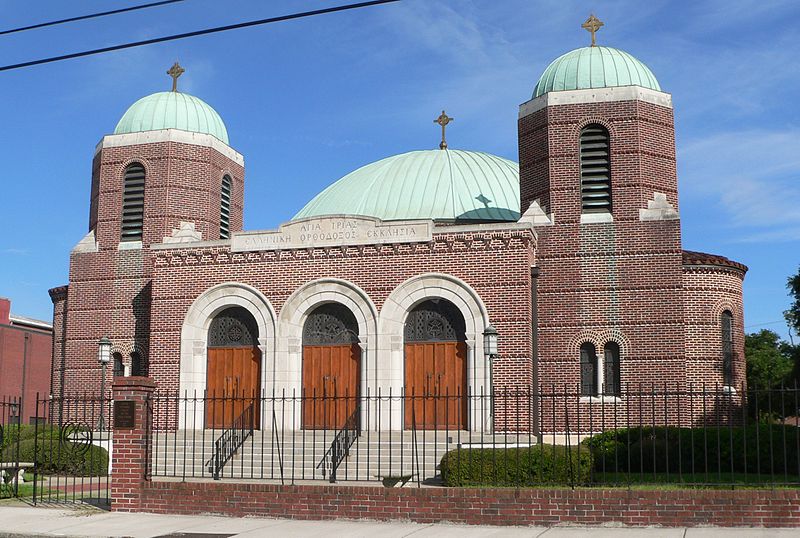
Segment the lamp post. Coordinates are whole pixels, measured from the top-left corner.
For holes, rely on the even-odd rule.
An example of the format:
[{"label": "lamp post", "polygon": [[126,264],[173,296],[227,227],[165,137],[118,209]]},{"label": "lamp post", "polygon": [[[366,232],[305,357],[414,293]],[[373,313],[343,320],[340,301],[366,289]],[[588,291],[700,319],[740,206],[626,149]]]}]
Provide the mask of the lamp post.
[{"label": "lamp post", "polygon": [[498,356],[498,345],[499,333],[490,323],[485,329],[483,334],[484,340],[484,353],[489,361],[489,374],[490,416],[493,417],[494,415],[493,409],[494,405],[493,368],[493,359]]},{"label": "lamp post", "polygon": [[108,337],[102,336],[98,342],[98,361],[101,365],[100,406],[100,416],[99,423],[100,437],[102,438],[103,430],[105,426],[104,421],[105,387],[106,367],[110,360],[111,350],[111,346],[112,344]]}]

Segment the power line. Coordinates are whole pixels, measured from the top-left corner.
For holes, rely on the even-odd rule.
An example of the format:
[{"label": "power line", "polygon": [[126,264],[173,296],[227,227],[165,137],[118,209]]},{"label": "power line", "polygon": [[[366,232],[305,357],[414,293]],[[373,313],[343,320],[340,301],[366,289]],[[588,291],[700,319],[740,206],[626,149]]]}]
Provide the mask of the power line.
[{"label": "power line", "polygon": [[0,31],[0,35],[5,35],[30,30],[53,26],[66,23],[95,18],[116,14],[144,9],[185,1],[186,0],[164,0],[160,1],[108,11],[95,13],[47,22],[6,30]]},{"label": "power line", "polygon": [[8,65],[0,67],[0,72],[54,62],[131,48],[181,39],[231,30],[308,17],[397,2],[402,0],[374,0],[352,4],[344,5],[269,18],[200,30],[123,44],[47,58]]}]

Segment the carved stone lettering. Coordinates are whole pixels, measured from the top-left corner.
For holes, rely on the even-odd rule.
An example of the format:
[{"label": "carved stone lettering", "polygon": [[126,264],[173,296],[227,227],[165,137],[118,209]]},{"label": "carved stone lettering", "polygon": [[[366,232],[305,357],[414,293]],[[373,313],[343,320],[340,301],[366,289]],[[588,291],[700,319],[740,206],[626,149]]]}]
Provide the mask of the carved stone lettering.
[{"label": "carved stone lettering", "polygon": [[276,231],[248,232],[237,233],[233,235],[231,250],[235,252],[326,247],[352,245],[427,242],[432,240],[432,221],[400,221],[386,222],[366,217],[326,217],[306,219],[284,224]]}]

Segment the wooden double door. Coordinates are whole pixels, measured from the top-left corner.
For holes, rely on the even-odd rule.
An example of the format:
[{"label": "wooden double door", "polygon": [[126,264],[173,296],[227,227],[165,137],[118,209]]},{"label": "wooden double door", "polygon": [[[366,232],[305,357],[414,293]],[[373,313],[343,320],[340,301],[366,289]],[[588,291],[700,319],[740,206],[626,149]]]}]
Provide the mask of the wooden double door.
[{"label": "wooden double door", "polygon": [[236,419],[252,404],[253,410],[252,420],[254,428],[258,429],[260,422],[260,399],[261,357],[258,347],[219,347],[208,349],[206,393],[205,428],[221,429],[231,427]]},{"label": "wooden double door", "polygon": [[356,344],[340,344],[336,345],[303,345],[302,372],[303,400],[302,407],[302,427],[306,429],[340,429],[357,408],[359,395],[360,365],[360,346]]},{"label": "wooden double door", "polygon": [[466,392],[467,370],[467,350],[466,343],[461,341],[440,341],[405,343],[405,399],[404,420],[406,429],[467,429],[467,396]]}]

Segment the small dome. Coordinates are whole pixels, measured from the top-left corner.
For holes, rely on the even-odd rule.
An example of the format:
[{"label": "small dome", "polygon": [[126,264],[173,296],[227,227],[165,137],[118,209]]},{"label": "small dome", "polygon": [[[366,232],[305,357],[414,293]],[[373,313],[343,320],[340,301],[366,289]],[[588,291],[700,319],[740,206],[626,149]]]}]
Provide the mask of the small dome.
[{"label": "small dome", "polygon": [[520,216],[519,183],[519,168],[517,163],[491,154],[471,151],[436,149],[410,152],[386,158],[357,169],[335,182],[310,201],[293,219],[297,219],[327,215],[356,215],[373,217],[383,220],[404,220],[431,219],[441,221],[517,221]]},{"label": "small dome", "polygon": [[129,107],[116,126],[114,134],[119,134],[166,129],[175,129],[212,135],[224,143],[229,144],[227,130],[219,114],[209,105],[197,97],[182,92],[173,91],[155,93],[142,98]]},{"label": "small dome", "polygon": [[573,50],[554,60],[545,70],[534,89],[533,99],[551,91],[573,90],[635,85],[654,90],[661,91],[661,87],[651,70],[643,63],[624,51],[609,47],[591,46]]}]

